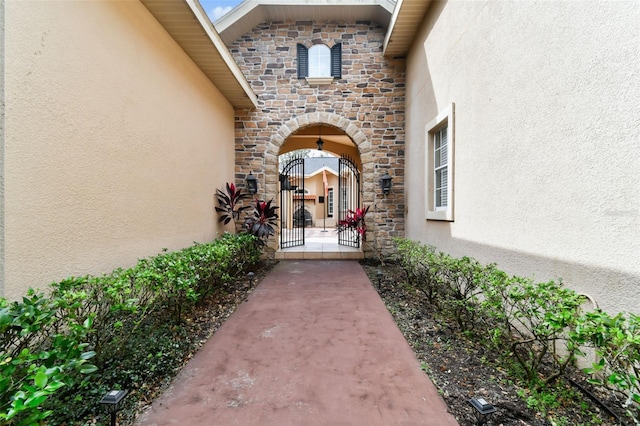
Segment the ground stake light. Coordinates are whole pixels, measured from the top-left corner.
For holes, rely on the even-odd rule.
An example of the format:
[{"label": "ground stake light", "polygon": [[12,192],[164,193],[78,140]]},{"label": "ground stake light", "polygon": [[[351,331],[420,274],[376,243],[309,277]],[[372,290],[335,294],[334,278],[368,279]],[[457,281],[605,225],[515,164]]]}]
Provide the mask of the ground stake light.
[{"label": "ground stake light", "polygon": [[105,395],[99,402],[100,404],[105,406],[108,414],[110,414],[111,420],[111,426],[116,426],[116,420],[117,412],[122,409],[122,403],[125,397],[129,392],[126,390],[112,390]]},{"label": "ground stake light", "polygon": [[487,419],[488,415],[496,412],[496,408],[491,404],[482,398],[473,398],[468,401],[476,411],[477,425],[482,425]]},{"label": "ground stake light", "polygon": [[252,285],[254,280],[255,276],[254,272],[248,272],[247,276],[249,281],[249,284]]},{"label": "ground stake light", "polygon": [[378,288],[381,288],[381,282],[383,278],[383,273],[379,270],[378,270],[376,275],[378,283]]}]

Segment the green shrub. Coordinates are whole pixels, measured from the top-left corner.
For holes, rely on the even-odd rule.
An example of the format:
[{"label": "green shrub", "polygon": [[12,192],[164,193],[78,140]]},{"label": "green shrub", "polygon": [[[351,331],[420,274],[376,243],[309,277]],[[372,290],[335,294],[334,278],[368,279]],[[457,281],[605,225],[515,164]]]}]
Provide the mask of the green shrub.
[{"label": "green shrub", "polygon": [[442,305],[445,313],[454,318],[460,329],[464,331],[470,331],[474,329],[476,322],[476,314],[478,310],[480,289],[481,285],[486,282],[493,266],[485,267],[474,259],[467,257],[455,258],[442,254],[436,259],[439,263],[439,269],[445,289],[442,300]]},{"label": "green shrub", "polygon": [[83,388],[91,379],[91,375],[98,370],[96,366],[87,362],[96,353],[87,349],[86,336],[91,331],[93,315],[83,319],[78,313],[86,294],[82,293],[66,293],[57,297],[47,297],[30,290],[21,302],[8,303],[5,299],[0,299],[0,342],[3,349],[0,353],[0,418],[3,424],[12,424],[23,425],[41,423],[52,414],[52,410],[42,409],[46,401],[62,388],[72,389]]},{"label": "green shrub", "polygon": [[155,382],[173,374],[176,366],[181,365],[189,340],[184,329],[167,320],[167,313],[171,313],[176,322],[180,321],[184,312],[192,307],[204,296],[229,287],[239,277],[244,277],[246,269],[258,261],[260,252],[254,236],[246,235],[227,235],[208,244],[199,244],[174,252],[165,251],[156,256],[141,260],[131,269],[115,269],[111,274],[98,277],[71,278],[52,284],[49,297],[31,290],[21,301],[10,303],[0,298],[0,420],[0,424],[16,425],[39,424],[75,424],[93,413],[97,407],[97,402],[108,389],[141,386],[145,383]]},{"label": "green shrub", "polygon": [[490,338],[468,334],[515,362],[512,371],[520,372],[535,392],[541,392],[554,382],[577,357],[582,355],[581,346],[592,346],[601,359],[586,371],[593,383],[614,388],[625,395],[627,413],[640,425],[640,317],[635,314],[611,316],[599,310],[580,315],[580,307],[584,299],[574,291],[564,287],[561,281],[535,282],[528,278],[509,276],[492,265],[483,266],[475,260],[467,257],[458,259],[415,241],[395,239],[398,260],[405,270],[410,284],[424,292],[429,302],[452,320],[462,331],[469,331],[475,327],[490,331]]},{"label": "green shrub", "polygon": [[640,424],[640,316],[631,314],[627,317],[621,313],[613,317],[600,310],[586,313],[581,316],[575,329],[571,336],[577,344],[593,347],[600,358],[592,367],[584,370],[591,376],[590,382],[612,388],[624,394],[626,398],[625,408],[629,416],[633,418],[636,424]]},{"label": "green shrub", "polygon": [[532,384],[544,384],[552,382],[563,373],[566,368],[575,358],[577,348],[567,337],[568,333],[575,328],[583,298],[572,290],[565,288],[560,281],[536,283],[527,278],[511,277],[498,273],[493,273],[490,280],[482,286],[484,298],[483,309],[484,314],[493,319],[494,333],[493,343],[505,353],[512,356],[518,362],[525,374],[527,381]]},{"label": "green shrub", "polygon": [[444,285],[440,268],[441,263],[436,258],[443,255],[440,253],[436,253],[434,247],[422,244],[418,242],[404,239],[394,239],[399,262],[405,271],[409,283],[422,292],[427,298],[430,303],[438,303],[438,295],[444,291]]}]

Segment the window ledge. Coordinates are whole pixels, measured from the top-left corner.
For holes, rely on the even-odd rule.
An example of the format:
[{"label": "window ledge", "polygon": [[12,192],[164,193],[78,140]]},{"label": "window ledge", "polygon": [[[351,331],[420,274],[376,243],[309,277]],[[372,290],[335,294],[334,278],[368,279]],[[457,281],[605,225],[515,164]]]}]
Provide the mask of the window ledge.
[{"label": "window ledge", "polygon": [[428,210],[426,213],[426,219],[429,220],[448,221],[453,222],[453,214],[452,209],[448,208],[445,210]]},{"label": "window ledge", "polygon": [[313,85],[327,85],[332,83],[334,79],[333,77],[306,77],[306,80],[308,84]]}]

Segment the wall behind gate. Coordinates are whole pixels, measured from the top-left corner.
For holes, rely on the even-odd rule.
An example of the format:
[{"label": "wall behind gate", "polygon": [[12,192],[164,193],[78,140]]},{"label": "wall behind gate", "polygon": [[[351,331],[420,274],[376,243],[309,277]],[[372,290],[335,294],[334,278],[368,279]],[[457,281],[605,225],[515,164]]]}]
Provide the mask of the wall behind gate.
[{"label": "wall behind gate", "polygon": [[4,139],[5,227],[5,296],[16,299],[30,286],[44,288],[48,283],[72,275],[97,274],[134,264],[138,258],[156,254],[163,248],[174,249],[213,239],[219,231],[213,197],[216,189],[233,179],[233,108],[145,8],[138,1],[72,1],[28,2],[10,1],[5,3],[5,93],[6,109]]}]

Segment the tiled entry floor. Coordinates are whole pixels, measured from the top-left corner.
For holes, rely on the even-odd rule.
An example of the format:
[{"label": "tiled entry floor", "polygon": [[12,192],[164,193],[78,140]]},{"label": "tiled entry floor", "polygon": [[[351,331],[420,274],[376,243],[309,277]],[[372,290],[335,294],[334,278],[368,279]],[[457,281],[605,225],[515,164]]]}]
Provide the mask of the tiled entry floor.
[{"label": "tiled entry floor", "polygon": [[360,259],[364,258],[364,254],[361,248],[346,247],[338,244],[337,230],[334,228],[326,228],[326,232],[321,228],[307,228],[305,231],[305,246],[292,247],[284,249],[280,249],[275,253],[275,258],[281,260],[287,259],[291,260],[312,259]]}]

